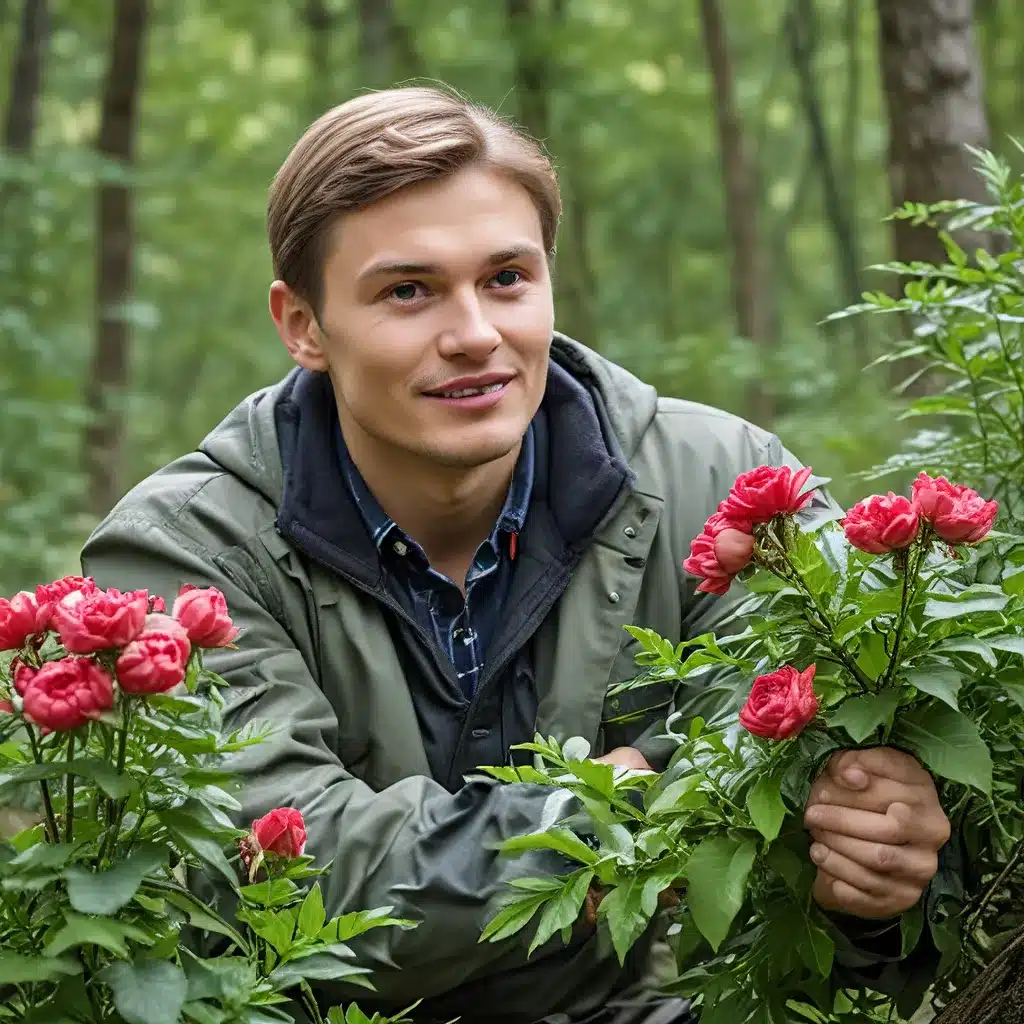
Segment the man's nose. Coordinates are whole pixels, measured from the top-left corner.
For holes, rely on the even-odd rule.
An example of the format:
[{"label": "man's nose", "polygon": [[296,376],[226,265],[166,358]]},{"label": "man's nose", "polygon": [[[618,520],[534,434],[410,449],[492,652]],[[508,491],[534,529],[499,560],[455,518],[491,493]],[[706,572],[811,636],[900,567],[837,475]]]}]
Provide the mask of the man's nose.
[{"label": "man's nose", "polygon": [[448,357],[464,355],[476,360],[486,358],[501,344],[502,336],[491,320],[479,294],[474,289],[472,293],[453,297],[451,321],[443,335],[441,345],[442,355]]}]

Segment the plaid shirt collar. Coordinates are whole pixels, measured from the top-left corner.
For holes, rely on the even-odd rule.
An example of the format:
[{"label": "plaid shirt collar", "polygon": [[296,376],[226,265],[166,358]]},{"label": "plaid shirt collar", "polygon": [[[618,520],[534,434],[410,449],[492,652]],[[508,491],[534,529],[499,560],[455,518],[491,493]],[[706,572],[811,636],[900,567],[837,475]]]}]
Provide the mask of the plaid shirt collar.
[{"label": "plaid shirt collar", "polygon": [[[522,531],[529,509],[535,473],[535,448],[534,427],[531,423],[525,435],[504,506],[487,540],[497,556],[501,554],[500,535],[516,536]],[[339,424],[336,429],[336,440],[342,471],[349,489],[379,551],[383,552],[385,543],[392,547],[397,540],[422,553],[419,545],[405,534],[380,506],[352,459],[345,443]]]}]

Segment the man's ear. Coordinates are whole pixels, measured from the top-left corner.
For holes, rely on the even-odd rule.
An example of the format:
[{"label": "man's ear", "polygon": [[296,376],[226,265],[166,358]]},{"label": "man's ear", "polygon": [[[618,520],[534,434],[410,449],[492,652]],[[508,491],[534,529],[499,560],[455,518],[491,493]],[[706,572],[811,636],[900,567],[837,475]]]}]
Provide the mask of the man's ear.
[{"label": "man's ear", "polygon": [[291,357],[299,366],[312,371],[325,372],[329,369],[323,343],[323,335],[316,318],[309,304],[299,296],[283,281],[275,280],[270,287],[269,296],[270,313],[280,337]]}]

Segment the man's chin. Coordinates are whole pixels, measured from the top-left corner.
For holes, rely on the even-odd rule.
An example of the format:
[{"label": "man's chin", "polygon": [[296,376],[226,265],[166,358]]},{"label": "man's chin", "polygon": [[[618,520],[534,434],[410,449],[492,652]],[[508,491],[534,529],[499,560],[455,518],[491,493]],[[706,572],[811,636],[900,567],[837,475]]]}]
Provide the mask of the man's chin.
[{"label": "man's chin", "polygon": [[464,439],[459,443],[446,447],[437,447],[427,453],[433,461],[450,469],[465,470],[472,470],[506,458],[518,449],[522,441],[522,435],[513,437],[480,439],[477,443],[468,442]]}]

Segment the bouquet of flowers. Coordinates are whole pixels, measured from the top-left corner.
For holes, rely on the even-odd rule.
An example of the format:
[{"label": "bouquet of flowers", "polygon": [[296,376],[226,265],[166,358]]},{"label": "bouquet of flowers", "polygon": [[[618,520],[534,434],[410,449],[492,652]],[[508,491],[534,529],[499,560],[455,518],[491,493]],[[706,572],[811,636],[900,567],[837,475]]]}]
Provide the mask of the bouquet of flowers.
[{"label": "bouquet of flowers", "polygon": [[[233,645],[237,634],[220,591],[184,586],[168,616],[162,600],[142,591],[100,590],[91,579],[68,577],[0,601],[0,1020],[37,1024],[225,1024],[293,1022],[289,999],[299,1001],[312,1024],[384,1024],[352,1006],[319,1013],[308,980],[343,979],[372,988],[347,941],[373,927],[413,925],[390,917],[390,907],[327,919],[316,876],[323,872],[304,854],[305,830],[299,811],[277,808],[243,832],[230,817],[239,810],[226,758],[263,737],[258,731],[222,732],[223,680],[203,665],[203,650]],[[196,877],[218,875],[230,886],[239,907],[231,923],[191,890]],[[201,960],[184,940],[190,931],[222,937],[224,955]]]},{"label": "bouquet of flowers", "polygon": [[[669,732],[679,746],[665,774],[631,771],[591,761],[585,741],[536,738],[534,766],[484,769],[499,778],[560,786],[579,797],[580,814],[504,843],[505,851],[554,848],[579,867],[555,879],[526,879],[484,933],[492,941],[524,928],[540,910],[534,946],[571,927],[582,914],[604,924],[621,959],[645,931],[658,907],[667,907],[680,974],[672,988],[699,1001],[702,1024],[891,1020],[894,1009],[885,997],[857,986],[842,989],[832,969],[842,933],[811,897],[816,872],[802,818],[810,787],[829,756],[840,748],[891,746],[913,755],[939,782],[941,799],[957,836],[980,861],[976,891],[962,892],[956,879],[941,872],[919,905],[901,919],[903,953],[916,947],[926,923],[948,971],[975,943],[992,943],[1001,925],[985,917],[995,892],[1013,884],[1024,853],[1024,817],[1018,803],[1024,768],[1024,692],[1020,659],[1024,652],[1024,552],[1017,541],[992,530],[998,507],[969,488],[920,474],[909,497],[890,493],[868,497],[849,510],[809,511],[813,491],[828,482],[785,466],[759,468],[741,475],[693,545],[685,569],[701,579],[698,590],[723,595],[737,578],[748,592],[735,611],[743,630],[729,637],[705,635],[674,646],[650,631],[630,627],[642,646],[642,674],[622,688],[672,683],[683,689],[714,685],[728,695],[722,713],[711,720],[669,718]],[[925,993],[922,987],[905,994],[897,1010],[909,1017]]]}]

